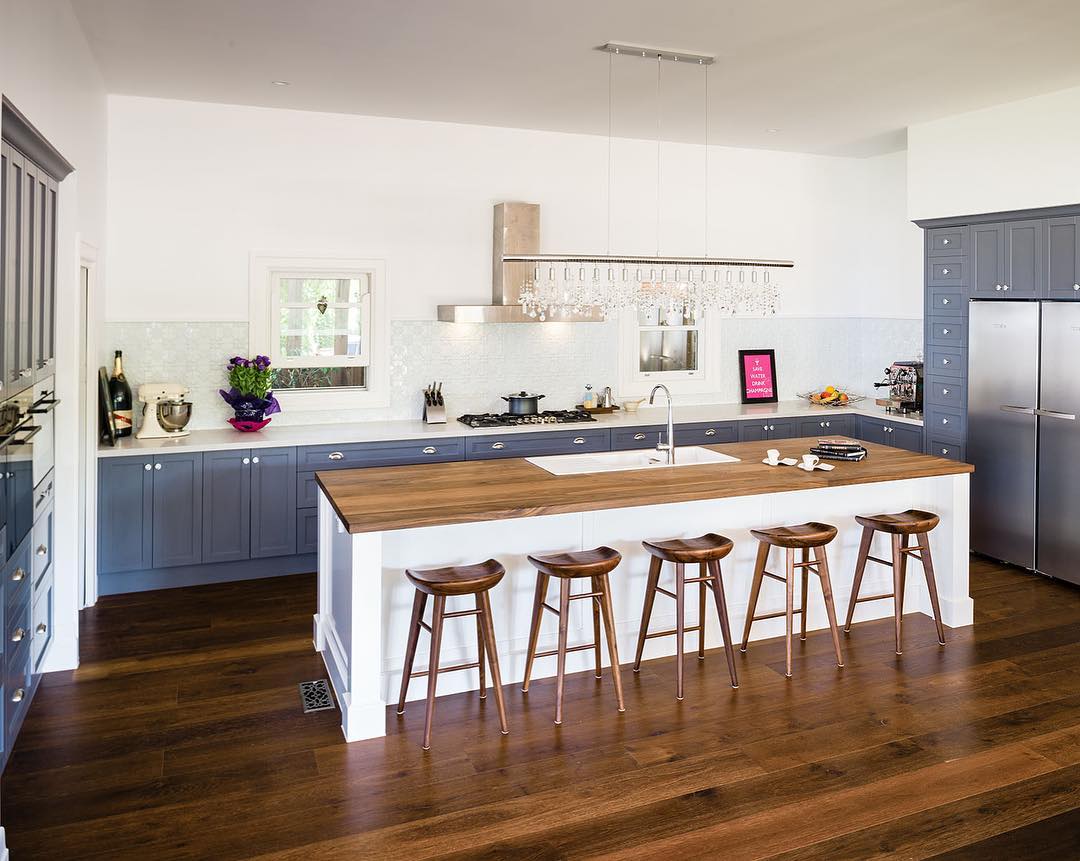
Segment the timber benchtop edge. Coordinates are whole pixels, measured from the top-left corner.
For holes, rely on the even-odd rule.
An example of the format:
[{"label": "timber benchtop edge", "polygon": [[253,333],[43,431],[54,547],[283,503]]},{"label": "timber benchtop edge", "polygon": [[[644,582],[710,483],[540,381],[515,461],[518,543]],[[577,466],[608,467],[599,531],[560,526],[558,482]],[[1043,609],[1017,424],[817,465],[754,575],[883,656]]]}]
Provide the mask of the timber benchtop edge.
[{"label": "timber benchtop edge", "polygon": [[740,462],[561,476],[555,476],[521,458],[320,471],[315,478],[349,533],[359,533],[735,497],[973,473],[971,464],[864,442],[869,457],[858,463],[834,461],[835,470],[807,472],[790,466],[772,467],[761,463],[768,448],[779,448],[782,457],[799,457],[817,442],[817,437],[716,445],[707,447],[738,458]]}]

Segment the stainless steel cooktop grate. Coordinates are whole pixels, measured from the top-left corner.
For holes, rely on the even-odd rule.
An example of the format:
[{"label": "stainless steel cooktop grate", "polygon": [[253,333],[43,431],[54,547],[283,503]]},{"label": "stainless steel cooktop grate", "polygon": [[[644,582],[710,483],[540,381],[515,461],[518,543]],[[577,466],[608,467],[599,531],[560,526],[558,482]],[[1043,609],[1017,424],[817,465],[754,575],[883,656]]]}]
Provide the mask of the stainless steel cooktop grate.
[{"label": "stainless steel cooktop grate", "polygon": [[328,681],[324,679],[320,680],[302,682],[298,684],[304,714],[313,712],[334,709],[335,704]]}]

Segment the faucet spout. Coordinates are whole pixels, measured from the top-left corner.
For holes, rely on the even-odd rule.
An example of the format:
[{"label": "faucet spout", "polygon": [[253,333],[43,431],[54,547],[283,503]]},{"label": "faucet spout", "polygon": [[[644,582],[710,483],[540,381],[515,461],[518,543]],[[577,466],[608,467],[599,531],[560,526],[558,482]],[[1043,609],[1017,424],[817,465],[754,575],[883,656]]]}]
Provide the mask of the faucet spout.
[{"label": "faucet spout", "polygon": [[663,391],[667,402],[667,415],[666,442],[658,440],[657,450],[666,452],[668,465],[675,465],[675,457],[674,429],[673,412],[673,405],[670,393],[666,386],[658,383],[652,390],[649,399],[650,405],[654,404],[657,391]]}]

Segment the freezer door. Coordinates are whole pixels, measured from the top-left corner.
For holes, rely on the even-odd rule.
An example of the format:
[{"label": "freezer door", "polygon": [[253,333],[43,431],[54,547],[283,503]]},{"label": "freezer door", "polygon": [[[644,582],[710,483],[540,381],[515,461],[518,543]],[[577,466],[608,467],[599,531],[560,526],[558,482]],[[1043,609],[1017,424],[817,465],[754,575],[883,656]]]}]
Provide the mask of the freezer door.
[{"label": "freezer door", "polygon": [[970,541],[972,550],[1030,569],[1035,569],[1036,501],[1036,444],[1039,344],[1039,303],[1032,302],[971,301],[969,324],[968,459],[976,467],[971,479],[971,518]]},{"label": "freezer door", "polygon": [[1048,302],[1043,304],[1042,318],[1041,368],[1039,423],[1039,487],[1037,567],[1043,573],[1080,584],[1080,378],[1080,305],[1069,302]]}]

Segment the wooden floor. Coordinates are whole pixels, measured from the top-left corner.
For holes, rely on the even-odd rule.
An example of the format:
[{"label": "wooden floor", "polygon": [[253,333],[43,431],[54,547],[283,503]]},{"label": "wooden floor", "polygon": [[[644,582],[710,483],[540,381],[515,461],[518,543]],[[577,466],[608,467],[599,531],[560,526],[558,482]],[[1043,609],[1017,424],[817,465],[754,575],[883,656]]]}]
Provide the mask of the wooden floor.
[{"label": "wooden floor", "polygon": [[528,696],[507,686],[511,735],[500,737],[493,700],[467,693],[439,700],[432,752],[419,750],[423,705],[412,705],[400,720],[390,709],[388,738],[345,745],[335,711],[302,715],[296,684],[325,674],[310,645],[315,579],[303,576],[108,598],[83,614],[81,669],[44,679],[2,781],[2,820],[14,861],[62,859],[561,858],[603,857],[857,859],[881,856],[1007,859],[1080,858],[1080,590],[978,560],[971,567],[977,624],[952,632],[947,648],[938,649],[929,618],[907,616],[905,655],[894,657],[890,619],[858,625],[846,639],[847,667],[838,672],[824,631],[796,649],[795,678],[784,679],[782,641],[757,643],[737,658],[742,688],[731,691],[722,653],[687,659],[686,701],[675,702],[672,658],[647,663],[639,676],[623,668],[628,710],[616,714],[608,680],[582,674],[569,680],[564,726],[552,726],[553,682],[535,681]]}]

